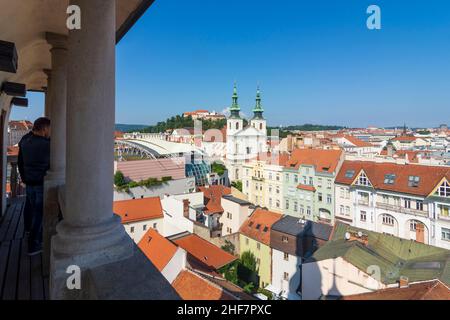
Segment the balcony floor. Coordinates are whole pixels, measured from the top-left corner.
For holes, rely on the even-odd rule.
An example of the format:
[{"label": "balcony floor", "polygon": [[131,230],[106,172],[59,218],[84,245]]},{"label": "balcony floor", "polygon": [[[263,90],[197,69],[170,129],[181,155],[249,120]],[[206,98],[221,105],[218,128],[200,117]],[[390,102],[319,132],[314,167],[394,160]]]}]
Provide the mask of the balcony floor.
[{"label": "balcony floor", "polygon": [[24,233],[23,215],[23,211],[25,200],[24,196],[16,199],[9,200],[5,216],[0,219],[0,300],[43,300],[48,299],[48,279],[43,277],[42,266],[42,256],[41,254],[30,257],[27,254],[28,241]]}]

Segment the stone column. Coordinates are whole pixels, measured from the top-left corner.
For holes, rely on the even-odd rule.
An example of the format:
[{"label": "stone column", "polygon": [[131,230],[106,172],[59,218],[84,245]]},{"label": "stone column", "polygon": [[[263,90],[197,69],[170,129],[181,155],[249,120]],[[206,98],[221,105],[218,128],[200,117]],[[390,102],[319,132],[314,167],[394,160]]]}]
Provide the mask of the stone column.
[{"label": "stone column", "polygon": [[50,169],[45,178],[44,187],[44,209],[43,232],[43,272],[44,276],[49,276],[50,260],[50,252],[51,238],[56,232],[56,226],[58,222],[60,213],[57,191],[58,187],[64,184],[65,176],[66,144],[66,113],[67,91],[67,37],[63,35],[48,33],[46,35],[47,42],[51,45],[51,53],[52,69],[51,73],[52,87],[48,93],[46,99],[46,115],[52,114],[51,126]]},{"label": "stone column", "polygon": [[[50,284],[50,297],[54,299],[78,298],[90,298],[88,270],[97,267],[129,258],[133,256],[133,242],[127,234],[118,216],[114,215],[112,210],[113,200],[114,125],[115,121],[115,36],[116,22],[115,1],[93,0],[71,0],[69,4],[79,6],[82,13],[82,22],[80,30],[69,31],[68,52],[67,102],[67,129],[66,178],[63,220],[57,227],[57,235],[52,238]],[[67,279],[72,274],[67,273],[68,268],[74,265],[81,269],[81,290],[69,290],[66,286]]]},{"label": "stone column", "polygon": [[45,69],[43,70],[47,77],[47,86],[45,89],[45,101],[44,112],[44,116],[48,118],[51,118],[50,109],[50,101],[51,83],[52,82],[51,79],[52,79],[51,74],[51,70],[49,69]]}]

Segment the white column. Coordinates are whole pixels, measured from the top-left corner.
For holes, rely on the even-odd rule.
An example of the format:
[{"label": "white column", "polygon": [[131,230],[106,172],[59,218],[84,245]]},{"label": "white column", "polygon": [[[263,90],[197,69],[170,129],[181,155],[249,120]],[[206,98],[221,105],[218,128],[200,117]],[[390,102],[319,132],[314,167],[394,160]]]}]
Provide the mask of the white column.
[{"label": "white column", "polygon": [[[115,120],[115,36],[116,22],[115,1],[93,0],[71,0],[69,4],[79,6],[82,14],[81,29],[69,31],[68,54],[67,100],[67,151],[65,200],[63,214],[64,219],[57,227],[57,235],[52,238],[52,246],[50,282],[50,298],[86,298],[89,284],[84,273],[88,269],[131,257],[133,253],[133,242],[127,234],[118,217],[112,211],[113,197],[114,126]],[[82,272],[82,290],[67,290],[66,281],[69,275],[65,272],[70,265],[78,265]]]},{"label": "white column", "polygon": [[47,93],[46,100],[46,116],[51,115],[51,137],[50,160],[50,169],[47,173],[44,184],[44,209],[43,232],[43,274],[48,277],[50,265],[50,252],[51,238],[56,232],[56,226],[59,220],[60,207],[59,209],[57,189],[60,185],[64,184],[65,176],[66,146],[66,113],[67,91],[67,36],[47,32],[46,37],[47,41],[51,46],[51,60],[52,70],[47,72],[52,82],[52,89]]}]

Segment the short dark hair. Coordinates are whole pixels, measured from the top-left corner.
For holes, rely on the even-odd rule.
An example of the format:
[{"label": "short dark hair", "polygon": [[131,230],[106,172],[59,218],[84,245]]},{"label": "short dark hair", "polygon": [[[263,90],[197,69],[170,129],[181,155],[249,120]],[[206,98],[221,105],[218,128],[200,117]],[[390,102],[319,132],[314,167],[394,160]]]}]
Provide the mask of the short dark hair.
[{"label": "short dark hair", "polygon": [[41,131],[46,128],[50,126],[50,119],[49,119],[45,117],[41,117],[37,119],[36,119],[33,125],[33,129],[32,130],[37,132]]}]

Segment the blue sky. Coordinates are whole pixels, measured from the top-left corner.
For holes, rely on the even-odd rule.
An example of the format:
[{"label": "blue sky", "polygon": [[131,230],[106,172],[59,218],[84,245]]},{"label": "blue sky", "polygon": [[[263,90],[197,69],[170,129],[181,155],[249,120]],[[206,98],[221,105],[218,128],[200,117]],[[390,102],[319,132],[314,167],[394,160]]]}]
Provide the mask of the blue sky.
[{"label": "blue sky", "polygon": [[[178,0],[156,0],[154,4],[117,47],[117,72],[116,119],[118,123],[153,124],[170,116],[199,108],[220,111],[230,105],[233,82],[237,80],[241,109],[247,114],[251,114],[258,82],[261,87],[265,115],[270,125],[283,125],[308,123],[335,124],[356,127],[369,126],[393,126],[405,123],[411,126],[436,126],[450,120],[450,2],[446,0],[291,0],[270,1],[262,0],[231,0],[225,1],[203,0],[186,1]],[[31,107],[27,110],[15,109],[11,118],[35,118],[42,113],[43,98],[39,95],[30,94]],[[366,8],[373,3],[379,5],[382,13],[382,30],[371,31],[366,28]]]}]

